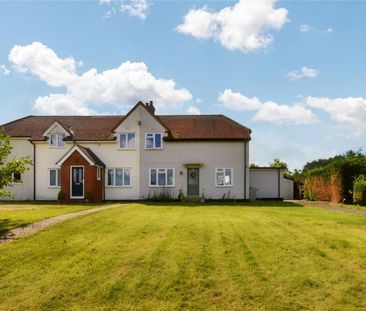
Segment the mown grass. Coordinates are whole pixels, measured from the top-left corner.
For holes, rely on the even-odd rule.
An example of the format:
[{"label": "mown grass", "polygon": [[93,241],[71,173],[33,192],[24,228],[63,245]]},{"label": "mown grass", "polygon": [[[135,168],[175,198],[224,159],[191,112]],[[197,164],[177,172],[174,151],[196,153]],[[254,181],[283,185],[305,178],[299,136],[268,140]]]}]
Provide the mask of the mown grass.
[{"label": "mown grass", "polygon": [[366,310],[366,216],[277,203],[264,203],[260,206],[248,205],[198,205],[130,204],[63,222],[31,236],[0,247],[0,310]]},{"label": "mown grass", "polygon": [[6,204],[0,203],[0,237],[10,230],[19,227],[23,227],[27,225],[47,218],[77,211],[97,206],[93,205],[68,205],[46,204]]}]

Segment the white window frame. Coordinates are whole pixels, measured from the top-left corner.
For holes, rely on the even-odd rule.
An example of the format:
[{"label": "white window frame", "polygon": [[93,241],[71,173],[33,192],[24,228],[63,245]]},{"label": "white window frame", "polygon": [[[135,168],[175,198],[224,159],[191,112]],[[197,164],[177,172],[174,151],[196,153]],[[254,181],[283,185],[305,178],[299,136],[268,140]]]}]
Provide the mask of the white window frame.
[{"label": "white window frame", "polygon": [[[63,134],[50,134],[49,137],[49,147],[52,148],[65,148],[65,143],[63,139],[65,138],[65,135]],[[53,145],[51,144],[52,140],[51,136],[55,136],[56,138],[56,145]]]},{"label": "white window frame", "polygon": [[[227,168],[229,167],[222,168],[220,167],[215,169],[215,186],[218,187],[233,187],[234,183],[233,182],[233,168]],[[221,185],[217,184],[217,174],[220,172],[224,174],[224,185]],[[226,174],[226,170],[230,170],[231,174],[231,182],[230,184],[226,184],[225,181]]]},{"label": "white window frame", "polygon": [[[169,188],[171,188],[175,187],[175,169],[173,168],[150,168],[149,171],[149,187]],[[165,185],[159,185],[158,182],[158,176],[159,170],[164,170],[165,176]],[[173,174],[173,183],[174,184],[170,185],[167,184],[168,180],[168,170],[172,170]],[[151,182],[151,173],[154,169],[156,172],[156,185],[152,185]]]},{"label": "white window frame", "polygon": [[[155,133],[145,133],[145,149],[149,150],[153,150],[155,149],[160,150],[158,149],[163,149],[163,133],[159,132]],[[152,134],[153,142],[153,147],[148,147],[147,144],[147,139],[149,135],[151,137]],[[160,147],[156,147],[156,135],[160,135],[161,137],[161,145]]]},{"label": "white window frame", "polygon": [[[132,173],[131,175],[132,169],[129,167],[119,167],[115,168],[108,168],[104,171],[106,171],[106,187],[113,188],[127,188],[132,187]],[[116,185],[116,170],[122,170],[122,185]],[[130,176],[130,181],[129,185],[125,185],[124,178],[124,172],[125,170],[129,170]],[[113,184],[111,185],[108,184],[108,174],[110,170],[113,170]]]},{"label": "white window frame", "polygon": [[[123,150],[135,150],[136,148],[136,133],[134,132],[125,132],[121,133],[118,133],[118,149]],[[121,136],[123,135],[125,136],[127,145],[128,145],[128,136],[129,134],[133,134],[134,136],[134,146],[132,147],[126,146],[128,147],[122,147],[121,144]]]},{"label": "white window frame", "polygon": [[[59,168],[49,168],[48,171],[48,187],[51,188],[60,188],[61,186],[61,178],[60,180],[61,169]],[[56,172],[56,185],[51,185],[51,180],[50,175],[51,173],[49,172],[53,171],[54,169]]]},{"label": "white window frame", "polygon": [[101,179],[101,174],[102,168],[99,166],[97,166],[97,173],[96,171],[97,175],[97,180],[100,181]]}]

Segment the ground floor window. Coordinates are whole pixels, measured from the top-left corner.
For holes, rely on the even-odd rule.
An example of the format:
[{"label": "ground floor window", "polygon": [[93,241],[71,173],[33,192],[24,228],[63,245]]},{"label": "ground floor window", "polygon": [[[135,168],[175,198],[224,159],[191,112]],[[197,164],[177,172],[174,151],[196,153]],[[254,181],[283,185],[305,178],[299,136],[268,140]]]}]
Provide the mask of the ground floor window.
[{"label": "ground floor window", "polygon": [[17,172],[15,172],[12,174],[13,182],[16,183],[20,183],[22,181],[22,177],[21,173]]},{"label": "ground floor window", "polygon": [[130,168],[115,168],[111,169],[107,169],[107,185],[110,186],[115,186],[119,187],[126,186],[130,186],[131,182],[131,175]]},{"label": "ground floor window", "polygon": [[149,185],[152,187],[174,187],[174,169],[166,168],[151,168],[149,171]]},{"label": "ground floor window", "polygon": [[216,186],[221,187],[228,186],[232,186],[233,184],[232,175],[233,177],[233,169],[231,168],[216,168],[215,178]]},{"label": "ground floor window", "polygon": [[49,187],[60,187],[61,183],[61,178],[60,169],[56,168],[54,169],[49,169]]},{"label": "ground floor window", "polygon": [[98,166],[97,169],[97,180],[100,180],[101,178],[101,167]]}]

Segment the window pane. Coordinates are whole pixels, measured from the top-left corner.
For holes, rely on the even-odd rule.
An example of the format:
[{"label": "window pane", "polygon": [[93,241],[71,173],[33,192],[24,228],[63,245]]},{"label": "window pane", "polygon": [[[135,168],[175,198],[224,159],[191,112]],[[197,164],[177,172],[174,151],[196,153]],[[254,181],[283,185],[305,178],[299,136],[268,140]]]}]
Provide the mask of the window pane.
[{"label": "window pane", "polygon": [[217,169],[216,176],[216,181],[217,185],[221,186],[224,185],[224,174],[221,169],[220,171],[218,170]]},{"label": "window pane", "polygon": [[114,170],[108,170],[108,184],[109,186],[113,186],[114,184],[114,180],[113,182],[114,178]]},{"label": "window pane", "polygon": [[173,169],[168,169],[167,172],[167,185],[169,186],[173,186],[174,182],[173,177]]},{"label": "window pane", "polygon": [[60,186],[61,184],[61,170],[59,169],[57,169],[57,186]]},{"label": "window pane", "polygon": [[121,169],[116,169],[115,172],[116,172],[115,185],[118,186],[122,186],[123,184],[123,170]]},{"label": "window pane", "polygon": [[128,133],[128,148],[135,148],[135,133]]},{"label": "window pane", "polygon": [[146,139],[146,148],[154,148],[154,139],[152,135],[153,134],[147,134]]},{"label": "window pane", "polygon": [[60,147],[64,147],[64,143],[63,138],[65,137],[62,135],[57,135],[58,145]]},{"label": "window pane", "polygon": [[155,136],[155,148],[161,148],[162,144],[161,142],[162,136],[160,133],[156,133]]},{"label": "window pane", "polygon": [[126,134],[120,134],[120,148],[127,148]]},{"label": "window pane", "polygon": [[52,186],[56,186],[56,170],[50,170],[49,173],[50,174],[49,179],[50,177],[49,181],[49,185]]},{"label": "window pane", "polygon": [[158,185],[161,186],[165,186],[166,184],[166,173],[165,169],[159,169],[158,172]]},{"label": "window pane", "polygon": [[130,184],[130,169],[124,169],[124,186],[129,186]]},{"label": "window pane", "polygon": [[231,169],[225,169],[225,185],[231,185],[232,183]]},{"label": "window pane", "polygon": [[50,145],[53,146],[57,146],[57,136],[53,134],[51,135],[50,136]]},{"label": "window pane", "polygon": [[151,169],[150,172],[150,185],[155,186],[157,185],[156,170],[157,169]]}]

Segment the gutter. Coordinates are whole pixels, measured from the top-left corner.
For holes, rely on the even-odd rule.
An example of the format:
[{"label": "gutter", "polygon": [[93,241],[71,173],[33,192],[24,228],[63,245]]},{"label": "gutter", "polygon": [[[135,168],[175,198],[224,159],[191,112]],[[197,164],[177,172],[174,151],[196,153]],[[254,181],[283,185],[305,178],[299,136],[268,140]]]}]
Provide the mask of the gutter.
[{"label": "gutter", "polygon": [[33,148],[33,201],[36,201],[36,146],[32,140],[30,138],[29,142],[32,144]]}]

